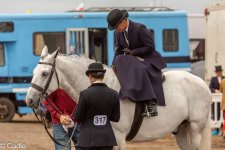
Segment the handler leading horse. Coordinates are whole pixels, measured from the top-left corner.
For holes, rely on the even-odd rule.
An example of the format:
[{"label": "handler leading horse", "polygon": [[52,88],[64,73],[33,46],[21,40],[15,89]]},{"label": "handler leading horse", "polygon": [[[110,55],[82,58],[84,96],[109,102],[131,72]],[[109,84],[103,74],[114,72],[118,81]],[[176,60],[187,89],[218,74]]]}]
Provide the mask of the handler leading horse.
[{"label": "handler leading horse", "polygon": [[[173,132],[177,132],[175,136],[179,147],[183,150],[210,150],[211,143],[210,126],[210,118],[209,116],[211,100],[211,92],[205,82],[198,77],[184,71],[169,71],[164,73],[166,79],[163,85],[165,97],[167,105],[166,107],[159,107],[158,112],[159,116],[154,118],[144,119],[140,129],[133,141],[153,141]],[[34,70],[33,73],[32,85],[36,85],[29,88],[26,99],[28,106],[33,108],[37,108],[43,95],[45,90],[48,95],[59,88],[64,89],[76,102],[79,98],[79,92],[91,85],[85,76],[85,72],[88,66],[93,60],[76,56],[63,56],[61,55],[57,56],[57,51],[50,55],[47,52],[46,48],[42,52],[42,58]],[[125,138],[131,127],[133,120],[135,105],[134,103],[125,99],[120,101],[121,113],[120,121],[117,123],[112,123],[118,145],[115,149],[120,150],[124,150],[126,143]],[[104,81],[109,87],[119,91],[120,87],[119,83],[111,68],[106,67],[106,72]]]}]

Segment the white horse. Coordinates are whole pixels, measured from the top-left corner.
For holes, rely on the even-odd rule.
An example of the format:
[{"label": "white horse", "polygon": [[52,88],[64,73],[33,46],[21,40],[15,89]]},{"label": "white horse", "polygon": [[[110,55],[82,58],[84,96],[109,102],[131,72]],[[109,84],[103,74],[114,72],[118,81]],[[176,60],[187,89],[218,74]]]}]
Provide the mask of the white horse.
[{"label": "white horse", "polygon": [[[152,141],[160,138],[173,132],[178,132],[175,136],[178,146],[183,150],[211,150],[210,118],[209,116],[211,100],[211,93],[205,82],[198,77],[184,71],[169,71],[164,73],[166,79],[163,85],[166,102],[166,106],[162,107],[158,107],[158,116],[151,118],[144,118],[143,122],[139,131],[132,141]],[[89,81],[85,74],[88,65],[94,61],[89,59],[80,57],[75,55],[71,56],[58,55],[56,58],[53,57],[57,55],[56,51],[51,55],[47,53],[47,49],[45,47],[42,53],[40,62],[44,62],[44,64],[38,64],[34,70],[32,82],[41,87],[44,88],[48,79],[52,78],[47,90],[48,95],[49,94],[59,88],[64,89],[78,104],[79,97],[79,93],[90,85]],[[112,124],[118,145],[113,149],[124,150],[126,145],[125,138],[131,127],[133,119],[135,107],[135,104],[129,100],[120,100],[121,114],[120,120],[117,124],[112,122]],[[30,87],[27,94],[26,100],[29,107],[37,108],[40,101],[41,92],[34,88]],[[119,91],[120,87],[119,83],[111,68],[104,66],[106,70],[104,81],[109,87]],[[55,71],[52,77],[50,77],[50,73],[53,67],[50,65],[46,65],[49,63],[55,63]]]}]

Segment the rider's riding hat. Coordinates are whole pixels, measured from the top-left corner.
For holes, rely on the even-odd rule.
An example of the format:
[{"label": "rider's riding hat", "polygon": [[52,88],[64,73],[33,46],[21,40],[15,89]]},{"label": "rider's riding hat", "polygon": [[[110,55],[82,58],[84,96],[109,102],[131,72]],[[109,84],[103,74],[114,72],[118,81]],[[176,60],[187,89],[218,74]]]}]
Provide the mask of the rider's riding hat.
[{"label": "rider's riding hat", "polygon": [[88,66],[88,70],[86,72],[87,77],[89,74],[90,73],[103,72],[104,73],[107,71],[102,67],[104,66],[100,63],[93,63]]},{"label": "rider's riding hat", "polygon": [[115,30],[121,22],[123,19],[128,18],[129,15],[128,14],[127,10],[112,9],[109,13],[107,17],[108,27],[109,30]]}]

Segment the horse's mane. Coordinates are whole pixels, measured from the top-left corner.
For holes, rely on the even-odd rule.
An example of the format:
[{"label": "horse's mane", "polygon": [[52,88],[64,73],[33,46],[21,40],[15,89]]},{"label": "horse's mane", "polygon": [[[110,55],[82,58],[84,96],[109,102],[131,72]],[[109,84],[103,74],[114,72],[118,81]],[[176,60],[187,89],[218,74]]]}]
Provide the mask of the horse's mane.
[{"label": "horse's mane", "polygon": [[[64,57],[70,61],[77,64],[84,65],[85,65],[85,66],[90,64],[96,62],[95,60],[82,56],[77,55],[75,54],[71,55],[67,55],[59,53],[58,55],[62,57]],[[110,69],[110,67],[104,64],[103,64],[105,68]]]},{"label": "horse's mane", "polygon": [[[85,72],[90,64],[96,62],[95,60],[81,56],[77,55],[72,55],[58,54],[58,56],[57,57],[63,61],[67,62],[68,63],[74,64],[75,67],[76,65],[77,72],[81,73],[82,74],[75,79],[78,79],[74,81],[74,83],[78,82],[83,81],[87,78],[85,74]],[[103,65],[106,70],[107,70],[104,78],[103,82],[105,82],[108,86],[117,90],[119,90],[117,78],[110,67],[104,64]],[[83,86],[81,86],[81,89],[83,89]],[[73,66],[72,64],[71,66]]]}]

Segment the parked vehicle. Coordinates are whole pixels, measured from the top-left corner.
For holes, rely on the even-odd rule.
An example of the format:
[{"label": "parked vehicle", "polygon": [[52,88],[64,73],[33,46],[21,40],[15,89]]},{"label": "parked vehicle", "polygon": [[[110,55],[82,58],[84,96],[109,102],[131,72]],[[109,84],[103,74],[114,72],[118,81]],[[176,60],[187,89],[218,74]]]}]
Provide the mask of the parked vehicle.
[{"label": "parked vehicle", "polygon": [[225,3],[220,3],[218,4],[210,5],[206,8],[205,12],[206,18],[206,46],[205,59],[205,63],[206,81],[210,81],[211,77],[215,75],[214,68],[217,65],[221,65],[223,69],[224,67],[225,69],[225,58],[224,60],[225,52],[225,41],[224,43],[225,35]]},{"label": "parked vehicle", "polygon": [[[216,3],[218,4],[213,4],[208,6],[205,11],[206,21],[206,41],[205,48],[206,46],[205,59],[205,81],[209,83],[212,76],[215,76],[215,66],[221,65],[223,69],[224,67],[225,69],[225,58],[224,60],[225,52],[225,40],[224,42],[225,36],[225,3]],[[222,111],[219,113],[218,109],[220,109],[220,103],[222,98],[222,94],[220,93],[215,93],[217,94],[212,94],[212,103],[214,103],[214,118],[212,118],[212,126],[215,128],[219,128],[223,122],[223,115]]]}]

